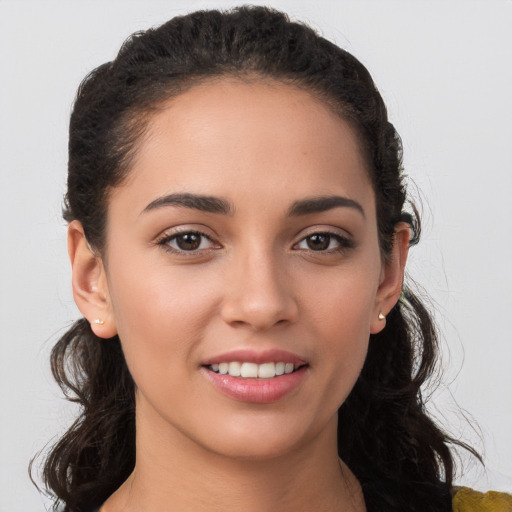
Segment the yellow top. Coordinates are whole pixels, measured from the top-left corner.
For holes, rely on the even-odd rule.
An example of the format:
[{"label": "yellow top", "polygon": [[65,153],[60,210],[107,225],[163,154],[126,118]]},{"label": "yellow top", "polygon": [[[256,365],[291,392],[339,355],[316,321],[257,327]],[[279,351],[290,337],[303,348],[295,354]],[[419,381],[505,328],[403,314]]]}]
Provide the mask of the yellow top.
[{"label": "yellow top", "polygon": [[461,487],[456,490],[453,499],[453,512],[512,512],[512,495],[506,493],[491,491],[484,493],[479,492],[466,487]]}]

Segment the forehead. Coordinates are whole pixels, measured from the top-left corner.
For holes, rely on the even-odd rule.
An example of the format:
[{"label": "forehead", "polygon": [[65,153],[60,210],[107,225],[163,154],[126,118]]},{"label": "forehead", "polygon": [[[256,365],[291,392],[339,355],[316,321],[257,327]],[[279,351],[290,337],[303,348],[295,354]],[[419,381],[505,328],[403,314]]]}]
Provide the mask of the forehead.
[{"label": "forehead", "polygon": [[143,208],[152,196],[175,192],[191,192],[225,196],[232,192],[248,199],[266,192],[275,196],[277,191],[286,196],[323,195],[335,192],[363,195],[373,198],[373,192],[355,130],[326,104],[308,91],[278,82],[255,80],[248,82],[235,79],[221,79],[200,84],[162,104],[150,120],[146,134],[139,146],[127,182],[119,188],[133,187],[132,202]]}]

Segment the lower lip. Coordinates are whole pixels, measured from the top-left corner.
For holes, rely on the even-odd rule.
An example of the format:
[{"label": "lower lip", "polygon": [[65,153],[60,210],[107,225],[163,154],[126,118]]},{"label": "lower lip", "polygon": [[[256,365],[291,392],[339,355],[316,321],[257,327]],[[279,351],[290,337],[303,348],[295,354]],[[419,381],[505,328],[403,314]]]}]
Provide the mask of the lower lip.
[{"label": "lower lip", "polygon": [[262,379],[233,377],[229,375],[216,373],[204,367],[202,369],[206,376],[216,389],[228,397],[238,401],[250,403],[258,403],[262,404],[275,402],[288,395],[297,389],[306,376],[307,366],[303,366],[292,373],[283,375],[268,379]]}]

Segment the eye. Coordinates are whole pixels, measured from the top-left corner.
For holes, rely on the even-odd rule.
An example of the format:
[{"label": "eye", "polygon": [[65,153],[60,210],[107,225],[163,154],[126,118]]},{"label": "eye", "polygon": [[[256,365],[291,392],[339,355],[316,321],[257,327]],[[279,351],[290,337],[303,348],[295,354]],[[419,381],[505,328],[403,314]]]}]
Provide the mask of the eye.
[{"label": "eye", "polygon": [[318,252],[340,252],[352,246],[352,242],[347,238],[337,234],[322,232],[314,233],[303,238],[296,246],[298,249],[307,250]]},{"label": "eye", "polygon": [[162,246],[167,250],[180,253],[187,252],[192,252],[217,248],[219,244],[215,244],[212,239],[203,233],[195,231],[187,231],[165,236],[158,241],[158,245]]}]

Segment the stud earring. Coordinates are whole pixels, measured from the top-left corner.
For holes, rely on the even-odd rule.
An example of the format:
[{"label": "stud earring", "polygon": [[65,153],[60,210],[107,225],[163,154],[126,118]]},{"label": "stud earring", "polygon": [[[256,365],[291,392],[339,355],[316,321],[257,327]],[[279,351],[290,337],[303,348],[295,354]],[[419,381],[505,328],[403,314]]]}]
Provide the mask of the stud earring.
[{"label": "stud earring", "polygon": [[102,325],[104,324],[104,320],[100,318],[98,318],[94,320],[94,324],[98,325]]},{"label": "stud earring", "polygon": [[383,319],[384,321],[386,317],[385,316],[381,311],[378,316],[378,319],[382,321]]}]

